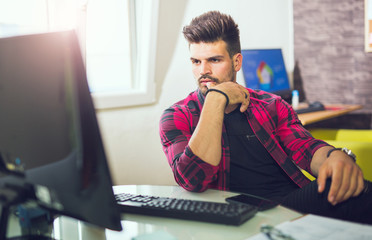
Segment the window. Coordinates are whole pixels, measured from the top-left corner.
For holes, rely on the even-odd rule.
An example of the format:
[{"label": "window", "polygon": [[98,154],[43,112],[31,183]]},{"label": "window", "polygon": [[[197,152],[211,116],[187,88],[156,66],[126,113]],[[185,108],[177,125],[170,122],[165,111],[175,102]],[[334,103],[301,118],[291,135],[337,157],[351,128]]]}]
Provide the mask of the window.
[{"label": "window", "polygon": [[81,44],[82,52],[86,65],[90,89],[96,108],[100,109],[147,104],[155,102],[155,90],[154,75],[157,32],[158,0],[71,0],[18,0],[6,1],[0,0],[0,37],[10,36],[49,31],[55,31],[76,28]]},{"label": "window", "polygon": [[87,72],[90,84],[90,89],[92,93],[114,92],[121,92],[133,87],[132,81],[128,80],[132,78],[132,53],[135,57],[135,52],[131,53],[131,33],[131,23],[135,19],[130,16],[130,1],[116,0],[90,0],[86,10],[86,37],[85,41],[86,45],[86,62]]},{"label": "window", "polygon": [[[92,93],[95,103],[96,108],[107,108],[145,104],[151,103],[155,101],[155,87],[154,78],[157,25],[158,9],[158,0],[131,0],[127,1],[117,0],[102,1],[96,0],[97,4],[92,10],[88,5],[87,30],[87,65],[88,73],[95,74],[88,77],[93,80],[93,87]],[[94,43],[93,38],[98,38],[99,34],[105,41],[97,41],[93,48]],[[108,22],[101,21],[105,15]],[[123,45],[127,40],[131,45]],[[125,24],[117,25],[118,21]],[[99,33],[104,31],[104,35]],[[107,6],[104,9],[103,4]],[[97,26],[102,29],[96,29]]]},{"label": "window", "polygon": [[20,0],[8,1],[0,0],[0,37],[5,37],[26,34],[40,32],[45,32],[48,28],[48,13],[45,4],[45,0]]}]

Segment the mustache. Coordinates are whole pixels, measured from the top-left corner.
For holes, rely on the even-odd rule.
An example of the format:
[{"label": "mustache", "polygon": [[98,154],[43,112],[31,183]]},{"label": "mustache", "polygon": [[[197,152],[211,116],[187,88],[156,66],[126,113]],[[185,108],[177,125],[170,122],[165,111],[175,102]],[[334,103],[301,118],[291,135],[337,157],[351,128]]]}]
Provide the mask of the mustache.
[{"label": "mustache", "polygon": [[199,83],[202,79],[206,79],[207,78],[213,81],[214,82],[218,82],[218,79],[210,76],[208,75],[203,75],[198,79]]}]

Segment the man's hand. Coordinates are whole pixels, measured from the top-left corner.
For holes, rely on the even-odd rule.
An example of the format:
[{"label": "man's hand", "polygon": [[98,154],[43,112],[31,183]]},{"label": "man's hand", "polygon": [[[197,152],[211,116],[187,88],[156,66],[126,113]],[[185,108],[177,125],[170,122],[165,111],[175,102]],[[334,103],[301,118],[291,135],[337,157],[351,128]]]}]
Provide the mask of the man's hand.
[{"label": "man's hand", "polygon": [[333,206],[352,197],[358,196],[362,192],[364,188],[364,183],[363,174],[361,170],[357,164],[352,160],[352,158],[343,152],[338,150],[332,152],[330,156],[321,164],[318,170],[318,175],[317,180],[318,186],[318,190],[320,193],[324,191],[325,187],[326,179],[331,177],[332,181],[331,186],[328,195],[328,200]]},{"label": "man's hand", "polygon": [[228,97],[229,99],[229,105],[226,109],[227,113],[232,111],[241,103],[240,110],[242,112],[246,111],[249,105],[250,97],[248,90],[241,85],[235,82],[224,82],[220,84],[217,84],[210,82],[207,85],[208,89],[213,88],[217,89],[224,92]]}]

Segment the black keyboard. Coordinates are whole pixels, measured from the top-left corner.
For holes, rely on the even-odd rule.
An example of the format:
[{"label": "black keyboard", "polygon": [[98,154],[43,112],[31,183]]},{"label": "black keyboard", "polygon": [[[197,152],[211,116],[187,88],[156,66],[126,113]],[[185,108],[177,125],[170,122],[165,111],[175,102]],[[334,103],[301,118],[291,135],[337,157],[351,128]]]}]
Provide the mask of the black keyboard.
[{"label": "black keyboard", "polygon": [[257,206],[234,203],[221,203],[202,201],[171,198],[122,193],[114,195],[122,213],[130,213],[154,216],[182,219],[230,225],[240,225],[255,215],[258,210]]}]

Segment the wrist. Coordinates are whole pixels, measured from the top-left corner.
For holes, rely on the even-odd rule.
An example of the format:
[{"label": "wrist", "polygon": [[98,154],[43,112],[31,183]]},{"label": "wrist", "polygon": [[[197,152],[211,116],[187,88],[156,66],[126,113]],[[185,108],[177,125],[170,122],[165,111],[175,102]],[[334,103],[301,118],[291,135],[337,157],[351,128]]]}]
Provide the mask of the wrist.
[{"label": "wrist", "polygon": [[327,158],[329,158],[332,153],[332,152],[337,151],[341,151],[345,153],[347,155],[355,162],[356,162],[356,155],[350,150],[344,147],[342,148],[334,148],[329,150],[327,154]]},{"label": "wrist", "polygon": [[207,90],[205,96],[209,95],[208,94],[208,93],[213,92],[215,92],[222,95],[226,98],[226,100],[225,109],[229,104],[229,99],[228,95],[224,92],[218,89],[212,88],[211,88]]}]

